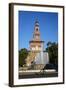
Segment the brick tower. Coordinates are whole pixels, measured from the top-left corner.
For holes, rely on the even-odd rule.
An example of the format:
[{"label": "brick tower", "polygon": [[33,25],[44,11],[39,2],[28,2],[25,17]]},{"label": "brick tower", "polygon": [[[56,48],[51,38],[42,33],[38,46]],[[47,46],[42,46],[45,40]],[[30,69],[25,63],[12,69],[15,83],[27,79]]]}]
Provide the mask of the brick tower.
[{"label": "brick tower", "polygon": [[33,37],[33,38],[34,39],[29,42],[30,46],[30,50],[33,51],[41,51],[41,44],[44,44],[44,41],[41,41],[40,38],[40,33],[39,28],[40,30],[39,25],[39,23],[37,19],[35,22]]},{"label": "brick tower", "polygon": [[26,66],[28,66],[28,69],[31,65],[35,65],[34,66],[32,69],[36,70],[40,70],[40,69],[44,68],[44,67],[49,61],[48,53],[46,52],[44,52],[44,41],[41,40],[40,35],[40,31],[38,19],[37,21],[36,19],[34,28],[33,39],[30,41],[29,42],[30,50],[26,59],[25,58],[26,62]]}]

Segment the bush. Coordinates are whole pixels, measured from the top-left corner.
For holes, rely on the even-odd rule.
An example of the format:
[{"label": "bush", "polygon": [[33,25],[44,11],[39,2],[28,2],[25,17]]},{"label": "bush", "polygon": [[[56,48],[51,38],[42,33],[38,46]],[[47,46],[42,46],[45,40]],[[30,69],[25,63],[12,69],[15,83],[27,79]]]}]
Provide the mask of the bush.
[{"label": "bush", "polygon": [[21,67],[26,63],[25,59],[26,59],[28,54],[28,50],[24,48],[20,50],[19,53],[19,67]]}]

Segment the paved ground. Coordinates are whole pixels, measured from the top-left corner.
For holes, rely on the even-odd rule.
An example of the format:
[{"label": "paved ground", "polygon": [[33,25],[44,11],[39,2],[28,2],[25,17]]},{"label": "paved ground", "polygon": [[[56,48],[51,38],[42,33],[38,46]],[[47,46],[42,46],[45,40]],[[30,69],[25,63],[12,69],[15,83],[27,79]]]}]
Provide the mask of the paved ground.
[{"label": "paved ground", "polygon": [[46,77],[48,78],[49,77],[57,77],[58,76],[58,72],[56,72],[50,73],[46,72],[44,73],[33,73],[21,74],[19,75],[19,79],[30,78],[39,78],[44,77],[42,78]]}]

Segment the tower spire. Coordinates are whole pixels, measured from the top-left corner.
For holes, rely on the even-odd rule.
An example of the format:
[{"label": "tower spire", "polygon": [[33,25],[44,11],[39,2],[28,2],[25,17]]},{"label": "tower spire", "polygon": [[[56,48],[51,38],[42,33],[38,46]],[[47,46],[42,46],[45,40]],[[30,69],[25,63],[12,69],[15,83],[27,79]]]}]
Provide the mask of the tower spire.
[{"label": "tower spire", "polygon": [[36,19],[35,24],[34,30],[33,39],[35,41],[40,41],[40,35],[39,28],[39,24],[38,19]]},{"label": "tower spire", "polygon": [[30,43],[30,50],[35,51],[41,51],[41,44],[45,42],[43,41],[41,41],[40,38],[40,33],[39,28],[40,30],[39,26],[39,23],[37,18],[36,18],[34,27],[33,40],[32,40],[28,43]]},{"label": "tower spire", "polygon": [[38,18],[36,18],[35,25],[35,26],[39,26]]}]

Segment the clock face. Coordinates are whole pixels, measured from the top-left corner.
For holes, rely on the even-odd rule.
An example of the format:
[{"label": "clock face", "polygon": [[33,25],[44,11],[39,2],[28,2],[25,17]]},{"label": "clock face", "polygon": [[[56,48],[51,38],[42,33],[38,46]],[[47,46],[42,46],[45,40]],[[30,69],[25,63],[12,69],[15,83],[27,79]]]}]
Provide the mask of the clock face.
[{"label": "clock face", "polygon": [[38,31],[38,28],[36,28],[36,31]]}]

